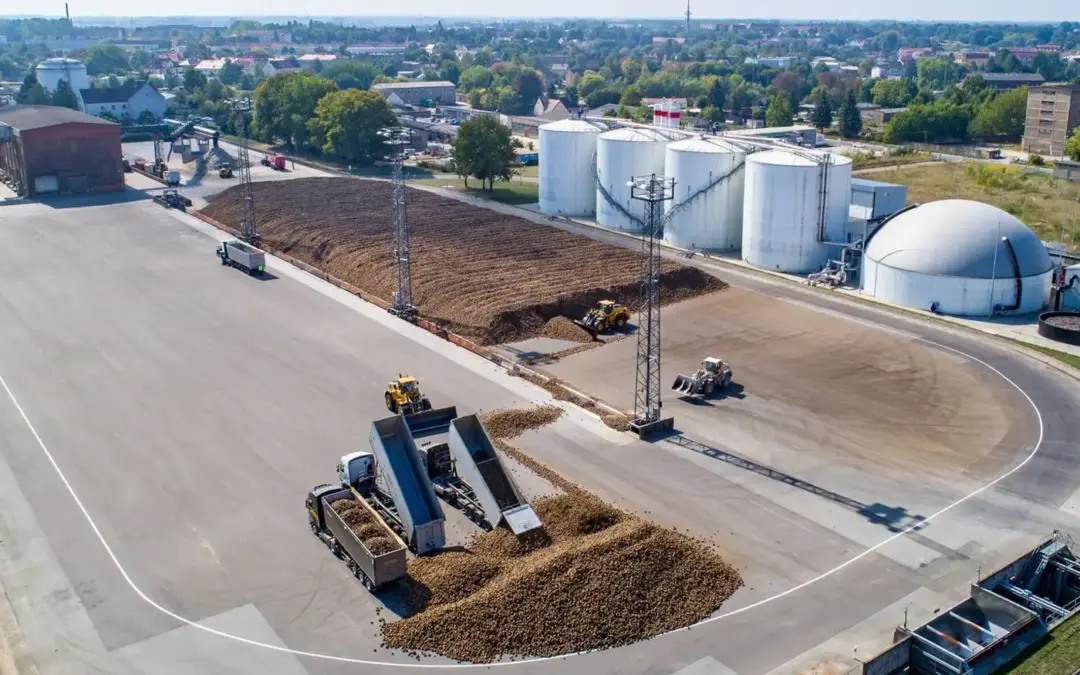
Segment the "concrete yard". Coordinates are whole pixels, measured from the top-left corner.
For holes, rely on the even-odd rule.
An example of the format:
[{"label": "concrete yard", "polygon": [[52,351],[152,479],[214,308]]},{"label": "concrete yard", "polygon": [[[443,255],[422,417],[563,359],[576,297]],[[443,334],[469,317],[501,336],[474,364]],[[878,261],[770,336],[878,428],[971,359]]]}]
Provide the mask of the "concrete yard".
[{"label": "concrete yard", "polygon": [[[401,673],[369,662],[407,662],[411,657],[380,649],[377,622],[385,610],[309,532],[301,502],[312,485],[332,480],[338,456],[365,446],[370,421],[385,416],[381,393],[388,377],[400,371],[418,375],[434,405],[455,404],[462,413],[548,401],[546,394],[484,361],[272,259],[265,281],[220,266],[213,256],[216,233],[189,216],[144,201],[60,208],[31,202],[0,207],[0,580],[25,639],[24,655],[43,675],[75,673]],[[665,310],[665,383],[710,352],[732,361],[739,389],[706,405],[664,401],[694,449],[669,442],[641,443],[572,408],[559,422],[513,442],[568,478],[623,507],[711,539],[748,581],[709,624],[604,653],[501,667],[512,673],[734,673],[795,672],[823,659],[883,647],[906,606],[915,622],[964,594],[977,573],[1019,553],[1054,528],[1078,532],[1080,401],[1076,381],[1045,365],[985,342],[880,312],[833,302],[780,284],[739,278],[732,289]],[[630,407],[633,339],[566,358],[548,369],[615,405]],[[940,511],[1023,461],[1038,450],[1015,474],[903,537],[896,532]],[[547,491],[534,476],[525,491]],[[82,507],[110,548],[103,548]]]}]

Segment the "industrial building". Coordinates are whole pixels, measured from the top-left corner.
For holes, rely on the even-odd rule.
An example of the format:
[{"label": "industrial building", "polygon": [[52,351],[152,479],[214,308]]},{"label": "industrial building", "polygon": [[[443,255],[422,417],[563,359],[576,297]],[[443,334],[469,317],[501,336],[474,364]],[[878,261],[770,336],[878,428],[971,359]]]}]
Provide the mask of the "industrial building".
[{"label": "industrial building", "polygon": [[1022,146],[1024,151],[1055,157],[1063,156],[1065,143],[1080,122],[1080,85],[1049,85],[1030,88],[1028,93],[1025,129]]},{"label": "industrial building", "polygon": [[666,204],[664,238],[669,244],[693,250],[730,251],[737,250],[742,244],[743,199],[746,155],[746,150],[722,138],[705,136],[673,142],[666,146],[665,175],[675,181],[674,198]]},{"label": "industrial building", "polygon": [[35,68],[35,75],[38,81],[47,92],[51,94],[55,92],[60,81],[65,80],[76,94],[82,89],[90,88],[90,84],[85,65],[79,60],[68,58],[51,58],[37,64]]},{"label": "industrial building", "polygon": [[979,73],[977,76],[982,78],[986,87],[995,91],[1005,91],[1022,87],[1036,87],[1040,85],[1045,81],[1042,75],[1035,73]]},{"label": "industrial building", "polygon": [[988,316],[999,313],[1025,313],[1037,311],[1048,301],[1053,265],[1044,245],[1033,232],[1015,217],[991,205],[967,200],[941,200],[908,210],[887,221],[871,238],[867,246],[862,278],[863,291],[878,299],[913,308],[960,316]]},{"label": "industrial building", "polygon": [[0,178],[19,195],[31,197],[52,193],[78,193],[123,190],[124,183],[119,125],[102,119],[63,107],[16,105],[0,108]]},{"label": "industrial building", "polygon": [[451,105],[456,102],[456,86],[450,81],[425,81],[423,82],[396,82],[376,84],[372,86],[373,90],[384,96],[391,105],[401,107],[408,105],[419,106],[428,106]]}]

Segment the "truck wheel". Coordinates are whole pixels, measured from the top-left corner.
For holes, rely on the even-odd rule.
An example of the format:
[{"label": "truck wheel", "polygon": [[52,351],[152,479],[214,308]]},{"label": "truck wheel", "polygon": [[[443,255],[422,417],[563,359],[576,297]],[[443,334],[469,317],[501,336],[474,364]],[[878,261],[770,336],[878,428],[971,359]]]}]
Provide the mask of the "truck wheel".
[{"label": "truck wheel", "polygon": [[373,583],[371,581],[362,571],[357,568],[357,576],[360,580],[363,586],[370,591],[374,592],[375,588]]},{"label": "truck wheel", "polygon": [[335,556],[339,558],[344,558],[343,551],[340,545],[335,542],[332,547],[332,551]]},{"label": "truck wheel", "polygon": [[314,520],[309,520],[309,524],[313,535],[318,537],[319,533],[319,528],[317,524]]}]

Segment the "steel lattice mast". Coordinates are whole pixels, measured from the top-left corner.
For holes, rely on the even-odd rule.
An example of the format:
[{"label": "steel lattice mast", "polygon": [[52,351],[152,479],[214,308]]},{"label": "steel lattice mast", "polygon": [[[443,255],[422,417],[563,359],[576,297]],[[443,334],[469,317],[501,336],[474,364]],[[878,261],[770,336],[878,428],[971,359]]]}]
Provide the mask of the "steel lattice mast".
[{"label": "steel lattice mast", "polygon": [[394,298],[389,310],[392,314],[409,321],[416,321],[417,311],[413,303],[411,273],[411,254],[407,215],[406,190],[403,172],[404,150],[410,139],[409,131],[402,127],[387,127],[380,132],[390,148],[393,168],[392,177],[393,258],[396,269],[396,282]]},{"label": "steel lattice mast", "polygon": [[661,351],[660,286],[661,262],[659,241],[661,232],[664,202],[674,197],[674,179],[654,175],[634,177],[630,184],[632,198],[644,202],[646,230],[642,239],[641,299],[638,314],[637,359],[634,418],[630,428],[643,437],[659,431],[670,430],[673,426],[673,418],[661,418],[661,394],[660,369]]},{"label": "steel lattice mast", "polygon": [[259,246],[260,236],[257,230],[248,147],[248,131],[249,119],[248,114],[251,110],[251,99],[237,99],[233,105],[234,109],[238,114],[237,128],[238,138],[237,161],[238,175],[241,194],[241,239],[255,246]]}]

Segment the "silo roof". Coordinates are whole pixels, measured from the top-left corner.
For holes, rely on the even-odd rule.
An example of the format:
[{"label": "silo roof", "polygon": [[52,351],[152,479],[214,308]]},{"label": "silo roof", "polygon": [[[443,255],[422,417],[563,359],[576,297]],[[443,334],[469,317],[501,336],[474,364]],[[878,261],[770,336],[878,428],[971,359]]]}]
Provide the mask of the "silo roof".
[{"label": "silo roof", "polygon": [[601,139],[612,141],[639,142],[664,142],[672,140],[671,132],[665,133],[661,130],[647,127],[625,127],[604,132],[600,136]]},{"label": "silo roof", "polygon": [[577,133],[599,133],[601,130],[598,126],[588,121],[576,119],[566,119],[546,124],[539,127],[542,131],[547,131]]},{"label": "silo roof", "polygon": [[725,140],[714,137],[695,137],[670,143],[667,147],[671,150],[683,152],[710,153],[745,153],[743,149]]},{"label": "silo roof", "polygon": [[[803,167],[810,167],[817,166],[818,162],[805,153],[798,154],[794,152],[779,150],[767,150],[753,153],[748,156],[748,160],[756,163],[780,166]],[[832,165],[852,164],[851,158],[841,155],[829,153],[819,153],[828,157]]]},{"label": "silo roof", "polygon": [[1052,263],[1044,245],[1033,232],[1014,216],[989,204],[966,200],[941,200],[923,205],[900,214],[888,221],[871,239],[867,251],[868,258],[888,267],[924,274],[973,278],[1015,278],[1009,253],[1001,238],[1007,237],[1015,252],[1022,277],[1040,275],[1052,269]]}]

